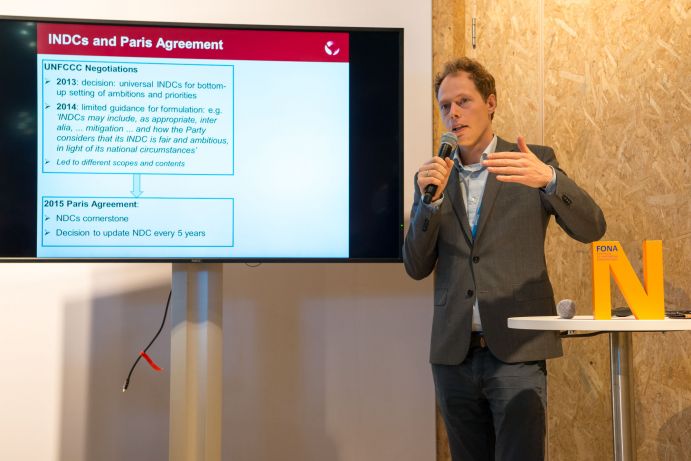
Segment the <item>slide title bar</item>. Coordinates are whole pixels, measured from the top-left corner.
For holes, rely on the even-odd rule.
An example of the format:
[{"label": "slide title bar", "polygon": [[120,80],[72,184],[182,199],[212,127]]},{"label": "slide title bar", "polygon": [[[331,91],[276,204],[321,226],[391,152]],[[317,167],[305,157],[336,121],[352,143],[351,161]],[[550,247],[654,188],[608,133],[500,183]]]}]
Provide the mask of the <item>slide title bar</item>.
[{"label": "slide title bar", "polygon": [[239,30],[121,26],[42,23],[37,23],[37,50],[39,54],[170,58],[236,60],[318,62],[349,62],[349,34],[341,32]]}]

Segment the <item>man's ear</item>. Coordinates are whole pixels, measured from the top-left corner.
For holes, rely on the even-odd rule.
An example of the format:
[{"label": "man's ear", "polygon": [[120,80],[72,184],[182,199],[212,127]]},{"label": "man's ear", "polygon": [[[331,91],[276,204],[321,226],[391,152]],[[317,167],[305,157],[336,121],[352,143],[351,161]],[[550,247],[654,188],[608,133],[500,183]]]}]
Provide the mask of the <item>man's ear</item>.
[{"label": "man's ear", "polygon": [[495,94],[490,94],[487,98],[486,104],[487,104],[489,115],[493,115],[496,109],[497,102]]}]

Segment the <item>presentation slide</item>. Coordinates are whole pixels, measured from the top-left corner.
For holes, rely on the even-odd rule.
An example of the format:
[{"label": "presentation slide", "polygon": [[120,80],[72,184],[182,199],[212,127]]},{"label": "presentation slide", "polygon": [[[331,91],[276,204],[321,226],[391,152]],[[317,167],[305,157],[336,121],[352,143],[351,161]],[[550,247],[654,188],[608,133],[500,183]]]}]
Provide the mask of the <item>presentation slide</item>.
[{"label": "presentation slide", "polygon": [[349,33],[338,32],[235,30],[40,23],[37,30],[38,161],[37,182],[37,257],[42,258],[345,258],[349,257]]}]

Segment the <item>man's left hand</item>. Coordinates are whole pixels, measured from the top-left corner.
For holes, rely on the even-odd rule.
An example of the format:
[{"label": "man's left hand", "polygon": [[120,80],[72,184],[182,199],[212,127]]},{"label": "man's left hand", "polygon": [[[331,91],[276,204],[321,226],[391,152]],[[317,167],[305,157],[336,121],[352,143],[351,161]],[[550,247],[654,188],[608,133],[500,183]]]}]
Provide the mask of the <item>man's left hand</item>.
[{"label": "man's left hand", "polygon": [[497,180],[503,182],[509,182],[522,184],[534,188],[543,188],[547,186],[552,178],[552,169],[538,158],[528,147],[523,136],[519,136],[517,142],[520,152],[496,152],[488,155],[488,160],[481,162],[487,167],[489,172],[497,175]]}]

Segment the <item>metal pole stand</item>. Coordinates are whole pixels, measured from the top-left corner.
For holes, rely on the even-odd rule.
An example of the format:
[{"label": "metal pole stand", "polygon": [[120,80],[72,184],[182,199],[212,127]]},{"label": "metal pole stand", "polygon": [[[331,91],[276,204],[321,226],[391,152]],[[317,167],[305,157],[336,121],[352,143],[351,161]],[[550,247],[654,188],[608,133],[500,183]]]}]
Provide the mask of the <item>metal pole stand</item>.
[{"label": "metal pole stand", "polygon": [[222,264],[190,264],[174,263],[172,278],[172,306],[170,408],[169,461],[221,461],[222,375]]},{"label": "metal pole stand", "polygon": [[632,355],[632,333],[624,331],[612,331],[610,337],[611,392],[612,396],[614,456],[614,461],[635,461],[636,457],[634,405],[633,400]]}]

